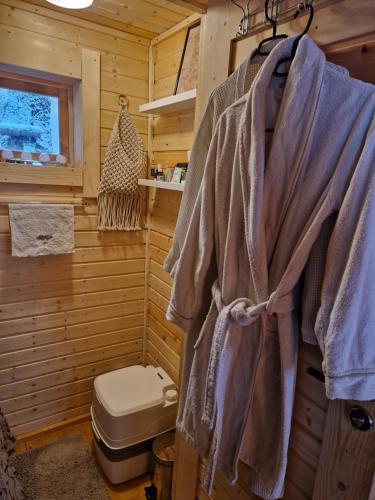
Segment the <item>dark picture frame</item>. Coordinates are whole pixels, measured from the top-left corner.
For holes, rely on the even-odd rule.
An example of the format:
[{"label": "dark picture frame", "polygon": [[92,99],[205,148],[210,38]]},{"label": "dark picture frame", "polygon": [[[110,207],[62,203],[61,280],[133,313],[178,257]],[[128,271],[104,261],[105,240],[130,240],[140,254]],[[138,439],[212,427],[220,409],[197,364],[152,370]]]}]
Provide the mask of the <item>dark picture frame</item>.
[{"label": "dark picture frame", "polygon": [[174,91],[174,95],[194,89],[197,87],[198,80],[199,58],[200,25],[199,21],[188,27],[186,34],[183,50],[178,72]]}]

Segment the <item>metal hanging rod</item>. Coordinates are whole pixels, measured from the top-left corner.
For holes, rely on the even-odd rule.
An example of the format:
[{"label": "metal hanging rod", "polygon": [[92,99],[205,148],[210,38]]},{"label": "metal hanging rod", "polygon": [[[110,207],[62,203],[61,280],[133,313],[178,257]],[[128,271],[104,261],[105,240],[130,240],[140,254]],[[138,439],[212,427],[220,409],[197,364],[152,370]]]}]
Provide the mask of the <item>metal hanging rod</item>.
[{"label": "metal hanging rod", "polygon": [[[278,10],[278,24],[279,24],[293,20],[296,10],[301,3],[305,3],[313,4],[315,10],[336,3],[338,0],[305,0],[305,2],[298,0],[291,2],[287,0],[277,0]],[[235,37],[242,38],[261,32],[270,27],[268,23],[264,18],[264,2],[256,8],[251,9],[246,20],[247,25],[246,33],[244,30],[240,35],[240,28]],[[260,14],[262,14],[261,19],[257,22],[251,25],[251,21]],[[232,5],[236,4],[231,0]],[[241,27],[242,20],[241,18],[240,27]]]},{"label": "metal hanging rod", "polygon": [[59,200],[53,199],[55,200],[36,201],[25,199],[16,200],[16,202],[13,198],[8,200],[4,199],[0,199],[0,206],[5,206],[13,204],[20,204],[41,205],[45,204],[54,205],[54,204],[59,205],[63,204],[67,205],[69,204],[74,206],[83,207],[89,206],[89,203],[86,201],[78,199],[78,200],[65,199]]},{"label": "metal hanging rod", "polygon": [[[296,0],[292,2],[289,0],[278,0],[277,2],[279,9],[279,14],[284,14],[288,12],[294,12],[300,3],[304,2],[301,0]],[[251,8],[251,17],[260,13],[264,13],[264,2],[262,2],[255,8]],[[314,3],[317,7],[321,4],[332,3],[336,3],[338,0],[307,0],[308,3]],[[283,10],[282,8],[285,4],[289,5]]]},{"label": "metal hanging rod", "polygon": [[[289,21],[294,19],[295,12],[299,5],[305,2],[297,2],[284,10],[280,9],[278,15],[278,24]],[[263,20],[251,26],[251,33],[248,34],[253,34],[257,32],[265,30],[265,24]],[[286,1],[284,0],[280,0],[280,5]],[[309,3],[314,3],[310,1]],[[331,3],[333,2],[328,2]]]}]

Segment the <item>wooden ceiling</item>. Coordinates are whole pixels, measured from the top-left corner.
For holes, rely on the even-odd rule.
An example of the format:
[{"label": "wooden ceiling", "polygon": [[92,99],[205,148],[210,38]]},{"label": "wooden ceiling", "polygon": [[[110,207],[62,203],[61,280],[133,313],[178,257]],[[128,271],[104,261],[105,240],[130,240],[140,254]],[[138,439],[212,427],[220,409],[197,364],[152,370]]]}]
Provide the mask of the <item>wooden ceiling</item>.
[{"label": "wooden ceiling", "polygon": [[97,23],[150,38],[152,38],[172,27],[189,16],[195,11],[203,12],[208,0],[95,0],[92,6],[83,10],[62,9],[51,4],[44,0],[27,0],[32,3]]},{"label": "wooden ceiling", "polygon": [[87,10],[93,13],[131,25],[158,34],[165,31],[191,14],[191,11],[183,7],[174,4],[166,0],[94,0],[93,5]]}]

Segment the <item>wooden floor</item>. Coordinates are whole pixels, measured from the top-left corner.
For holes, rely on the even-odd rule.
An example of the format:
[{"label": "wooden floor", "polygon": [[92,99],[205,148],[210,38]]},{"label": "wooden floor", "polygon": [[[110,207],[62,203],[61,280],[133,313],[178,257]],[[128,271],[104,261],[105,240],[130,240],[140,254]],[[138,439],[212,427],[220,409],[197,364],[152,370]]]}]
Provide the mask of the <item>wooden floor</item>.
[{"label": "wooden floor", "polygon": [[[83,435],[94,455],[95,455],[90,425],[90,422],[84,422],[71,425],[52,432],[49,432],[40,437],[28,438],[17,442],[15,453],[23,453],[24,451],[45,445],[68,436],[74,433],[79,432]],[[103,476],[109,491],[110,500],[145,500],[144,487],[150,485],[150,478],[149,474],[120,485],[113,485]],[[71,500],[81,500],[72,498]]]}]

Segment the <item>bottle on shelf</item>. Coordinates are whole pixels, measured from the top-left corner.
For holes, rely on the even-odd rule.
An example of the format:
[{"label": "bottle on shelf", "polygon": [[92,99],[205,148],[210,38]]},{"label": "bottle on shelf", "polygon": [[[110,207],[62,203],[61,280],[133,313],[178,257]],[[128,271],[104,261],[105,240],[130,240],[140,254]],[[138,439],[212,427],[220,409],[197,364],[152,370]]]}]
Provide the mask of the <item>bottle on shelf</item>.
[{"label": "bottle on shelf", "polygon": [[161,164],[158,164],[157,167],[157,180],[162,181],[164,181],[164,176],[163,169]]}]

